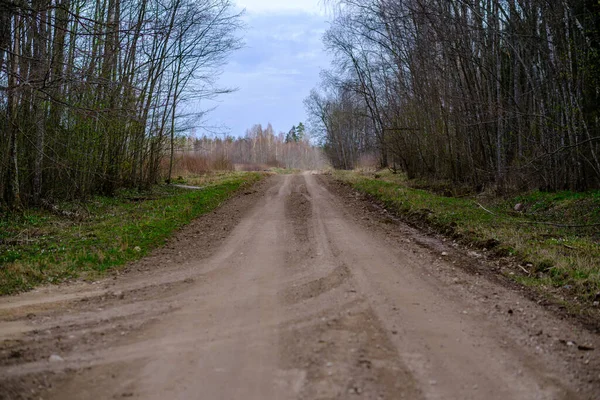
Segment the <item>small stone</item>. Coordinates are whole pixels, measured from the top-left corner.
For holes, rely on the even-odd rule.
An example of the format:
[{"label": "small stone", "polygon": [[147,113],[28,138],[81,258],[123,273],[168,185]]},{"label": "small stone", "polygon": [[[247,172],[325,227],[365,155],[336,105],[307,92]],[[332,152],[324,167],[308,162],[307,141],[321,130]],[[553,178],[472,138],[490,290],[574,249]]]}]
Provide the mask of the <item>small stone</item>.
[{"label": "small stone", "polygon": [[523,210],[523,204],[521,203],[517,203],[514,207],[514,211],[519,212]]},{"label": "small stone", "polygon": [[60,356],[56,354],[54,354],[50,356],[48,360],[50,361],[48,362],[64,362],[64,359]]},{"label": "small stone", "polygon": [[445,257],[446,256],[448,256],[448,253],[446,252],[442,252],[441,255]]}]

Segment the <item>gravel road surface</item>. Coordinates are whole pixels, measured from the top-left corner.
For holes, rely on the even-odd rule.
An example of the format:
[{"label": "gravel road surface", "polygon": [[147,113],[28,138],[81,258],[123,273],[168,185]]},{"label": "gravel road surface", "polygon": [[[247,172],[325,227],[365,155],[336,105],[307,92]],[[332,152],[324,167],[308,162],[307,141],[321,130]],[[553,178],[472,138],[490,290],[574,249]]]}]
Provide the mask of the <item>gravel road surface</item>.
[{"label": "gravel road surface", "polygon": [[311,173],[273,176],[180,231],[168,244],[148,257],[100,281],[46,287],[17,296],[0,298],[0,398],[89,399],[355,399],[600,399],[599,336],[537,304],[513,286],[500,284],[486,273],[494,264],[485,255],[412,229],[328,177]]}]

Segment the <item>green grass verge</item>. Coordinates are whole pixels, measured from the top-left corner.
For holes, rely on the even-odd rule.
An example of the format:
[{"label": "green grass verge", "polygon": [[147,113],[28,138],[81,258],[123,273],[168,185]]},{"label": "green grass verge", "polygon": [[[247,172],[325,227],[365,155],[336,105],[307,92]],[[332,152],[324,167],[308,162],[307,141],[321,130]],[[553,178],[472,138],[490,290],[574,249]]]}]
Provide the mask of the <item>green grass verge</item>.
[{"label": "green grass verge", "polygon": [[[515,274],[513,278],[526,285],[547,288],[559,288],[567,297],[576,296],[584,302],[597,301],[600,296],[600,226],[588,226],[600,223],[600,191],[581,193],[568,192],[550,193],[536,191],[508,199],[487,198],[471,196],[449,197],[413,187],[402,175],[385,172],[373,174],[334,170],[333,175],[336,179],[351,184],[354,188],[375,198],[408,221],[424,223],[440,232],[482,248],[492,249],[500,255],[516,255],[528,273]],[[585,225],[588,227],[561,227],[548,224]],[[513,211],[516,204],[522,204],[522,212]]]},{"label": "green grass verge", "polygon": [[30,209],[19,215],[5,215],[0,218],[0,296],[27,290],[44,283],[55,283],[78,277],[95,278],[110,269],[142,257],[152,249],[161,245],[174,231],[190,222],[195,218],[214,209],[240,189],[259,181],[263,175],[258,173],[225,173],[205,179],[202,190],[192,190],[160,185],[147,192],[121,191],[114,197],[97,197],[88,202],[79,204],[61,204],[58,209],[71,212],[67,218],[44,210]]},{"label": "green grass verge", "polygon": [[301,170],[292,168],[285,168],[273,167],[269,169],[276,174],[285,175],[293,174],[301,172]]}]

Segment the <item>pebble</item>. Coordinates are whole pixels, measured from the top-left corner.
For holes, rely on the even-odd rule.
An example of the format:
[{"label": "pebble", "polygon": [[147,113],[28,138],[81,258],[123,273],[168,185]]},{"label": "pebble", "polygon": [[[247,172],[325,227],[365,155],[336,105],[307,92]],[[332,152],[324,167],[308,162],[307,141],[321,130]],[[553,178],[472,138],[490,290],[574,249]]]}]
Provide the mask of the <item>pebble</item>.
[{"label": "pebble", "polygon": [[50,356],[48,360],[50,361],[48,362],[64,362],[64,359],[60,356],[56,354],[54,354]]}]

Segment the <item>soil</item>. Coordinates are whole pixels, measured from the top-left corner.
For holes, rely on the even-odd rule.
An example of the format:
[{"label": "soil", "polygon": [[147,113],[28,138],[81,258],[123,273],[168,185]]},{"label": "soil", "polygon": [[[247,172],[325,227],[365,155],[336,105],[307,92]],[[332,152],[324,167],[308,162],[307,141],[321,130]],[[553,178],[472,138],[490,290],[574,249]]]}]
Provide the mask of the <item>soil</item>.
[{"label": "soil", "polygon": [[505,285],[491,274],[497,262],[442,237],[430,236],[406,225],[349,188],[321,175],[305,173],[269,178],[179,231],[165,247],[100,281],[51,286],[16,296],[0,298],[0,399],[194,398],[217,399],[594,399],[600,398],[599,334],[537,302],[515,285]]}]

